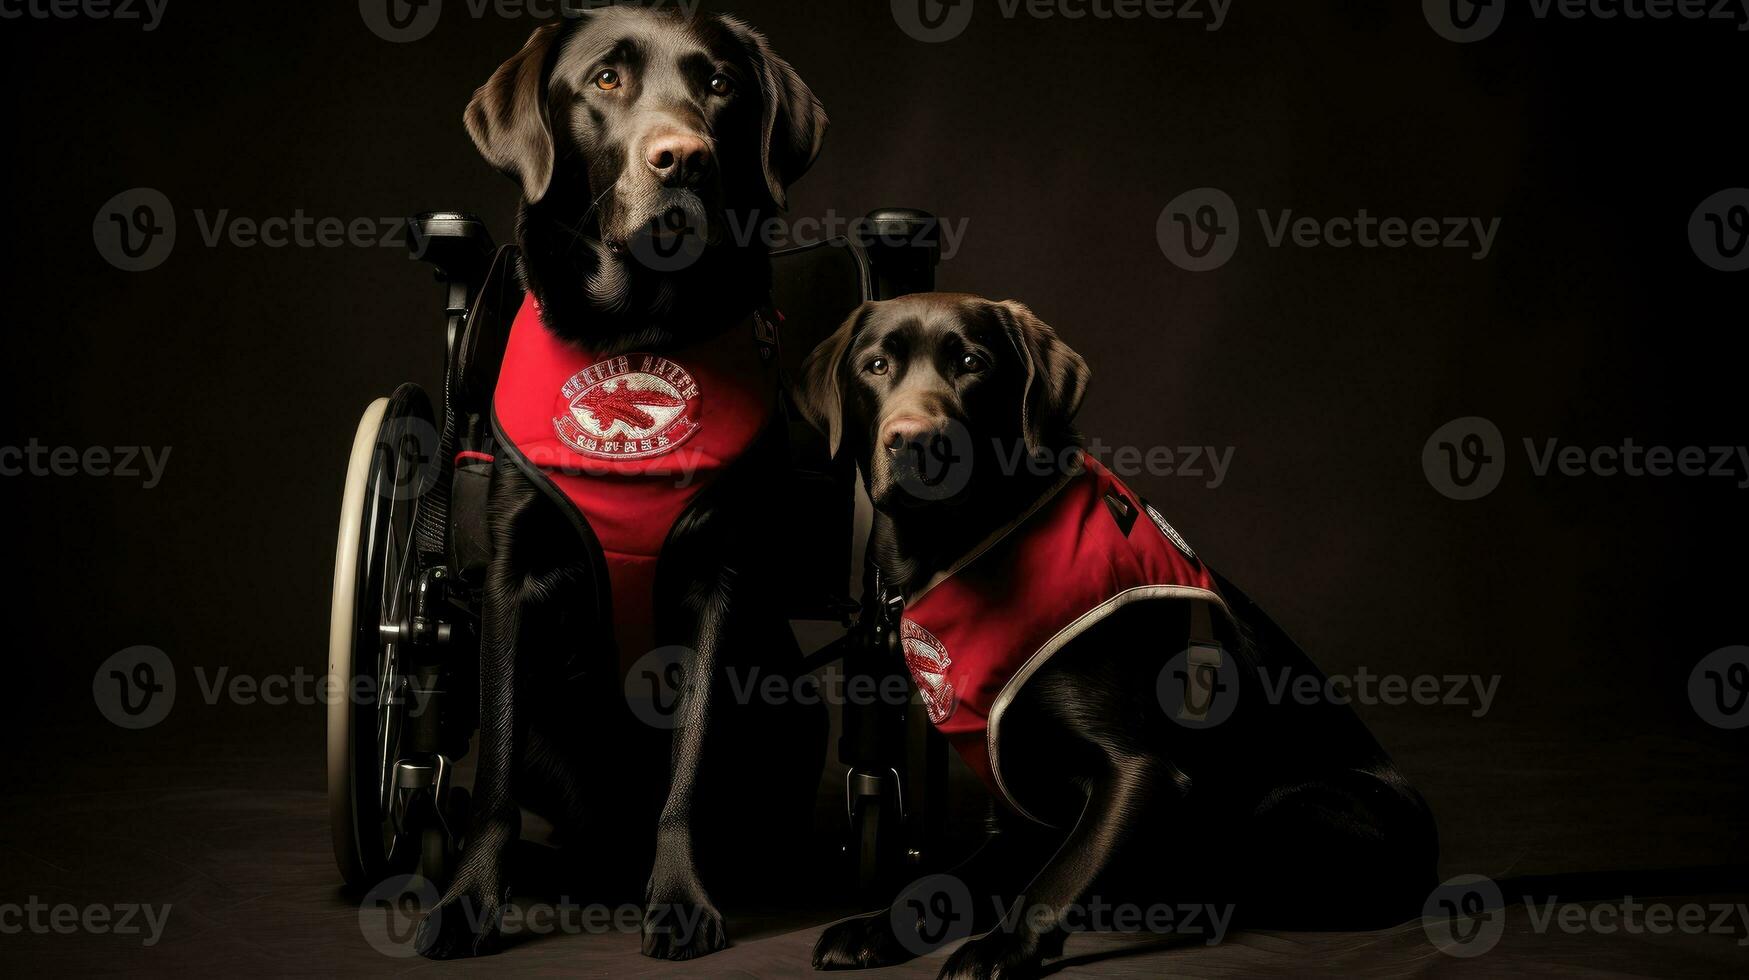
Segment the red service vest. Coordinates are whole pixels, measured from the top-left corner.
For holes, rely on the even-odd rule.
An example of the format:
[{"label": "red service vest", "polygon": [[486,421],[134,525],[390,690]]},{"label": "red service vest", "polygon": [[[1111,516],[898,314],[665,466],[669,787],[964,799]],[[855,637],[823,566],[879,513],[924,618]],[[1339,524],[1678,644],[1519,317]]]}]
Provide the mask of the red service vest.
[{"label": "red service vest", "polygon": [[906,662],[933,722],[995,795],[1029,818],[1037,819],[1009,793],[1003,782],[998,737],[1003,713],[1022,687],[1056,652],[1114,611],[1131,602],[1163,599],[1203,601],[1224,612],[1226,607],[1211,574],[1173,528],[1100,463],[1082,453],[1080,466],[1021,517],[907,599],[900,630]]},{"label": "red service vest", "polygon": [[701,492],[758,439],[776,414],[776,372],[762,353],[761,338],[776,339],[769,318],[761,312],[712,338],[670,353],[628,353],[601,357],[557,337],[542,323],[535,298],[527,297],[512,326],[493,402],[499,439],[578,512],[601,546],[608,575],[614,633],[621,670],[654,647],[654,592],[657,562],[670,532]]}]

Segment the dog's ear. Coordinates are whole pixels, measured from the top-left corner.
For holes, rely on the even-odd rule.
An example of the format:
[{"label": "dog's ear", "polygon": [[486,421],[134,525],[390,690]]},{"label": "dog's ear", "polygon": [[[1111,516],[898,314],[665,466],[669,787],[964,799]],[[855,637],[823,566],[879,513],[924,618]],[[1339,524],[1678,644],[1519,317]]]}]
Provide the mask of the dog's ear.
[{"label": "dog's ear", "polygon": [[803,362],[797,393],[798,406],[807,420],[826,437],[830,456],[836,459],[843,441],[843,425],[844,403],[842,380],[852,339],[866,318],[871,307],[865,302],[835,332],[812,351]]},{"label": "dog's ear", "polygon": [[787,189],[806,173],[819,155],[829,123],[825,110],[809,87],[788,63],[774,52],[763,35],[735,16],[718,15],[722,24],[744,47],[757,79],[763,100],[762,149],[765,175],[772,201],[781,209],[787,208]]},{"label": "dog's ear", "polygon": [[1035,453],[1044,445],[1047,435],[1068,429],[1082,402],[1092,373],[1081,356],[1060,339],[1054,330],[1040,319],[1025,305],[1013,300],[993,304],[1017,349],[1025,370],[1025,385],[1022,404],[1022,428],[1028,452]]},{"label": "dog's ear", "polygon": [[496,168],[520,183],[526,201],[536,203],[546,195],[555,169],[556,152],[547,96],[547,81],[564,33],[565,21],[542,24],[531,35],[521,50],[500,66],[476,92],[465,111],[465,125],[483,157]]}]

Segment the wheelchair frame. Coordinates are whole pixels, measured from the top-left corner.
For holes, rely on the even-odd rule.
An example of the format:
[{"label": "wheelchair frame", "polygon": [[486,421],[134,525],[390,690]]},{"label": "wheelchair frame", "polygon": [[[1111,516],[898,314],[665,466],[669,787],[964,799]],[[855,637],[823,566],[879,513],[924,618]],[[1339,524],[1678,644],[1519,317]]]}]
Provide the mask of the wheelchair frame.
[{"label": "wheelchair frame", "polygon": [[[329,703],[328,790],[335,858],[348,885],[365,890],[392,874],[416,873],[440,888],[447,882],[468,829],[468,792],[454,784],[455,762],[466,755],[478,722],[479,566],[486,549],[483,513],[489,470],[489,412],[505,339],[523,292],[515,280],[515,246],[496,247],[483,222],[460,212],[431,212],[409,219],[410,254],[434,266],[445,291],[444,392],[437,408],[417,384],[404,384],[368,407],[355,434],[342,506],[330,624],[330,690],[346,692]],[[906,707],[845,703],[837,757],[846,767],[844,852],[856,896],[883,902],[904,875],[917,873],[942,838],[947,765],[944,742],[914,695]],[[842,522],[840,536],[809,535],[828,544],[809,566],[808,582],[841,582],[841,586],[794,596],[790,619],[836,621],[848,632],[803,661],[810,671],[841,658],[847,677],[908,677],[897,635],[897,610],[876,608],[872,569],[862,557],[871,511],[852,465],[829,459],[821,439],[789,412],[793,479],[822,501],[822,519]],[[850,259],[859,295],[831,298],[804,350],[784,336],[786,367],[799,361],[861,301],[932,290],[939,251],[934,217],[911,209],[882,209],[867,215],[861,242],[844,238],[773,252],[775,292],[782,310],[787,266]],[[843,568],[842,579],[815,574],[835,561]]]}]

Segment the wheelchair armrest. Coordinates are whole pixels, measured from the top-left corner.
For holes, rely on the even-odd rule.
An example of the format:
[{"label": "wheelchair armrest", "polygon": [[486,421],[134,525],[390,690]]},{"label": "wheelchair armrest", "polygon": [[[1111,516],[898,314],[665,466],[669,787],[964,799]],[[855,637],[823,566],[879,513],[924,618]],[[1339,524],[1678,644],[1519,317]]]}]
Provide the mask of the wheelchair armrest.
[{"label": "wheelchair armrest", "polygon": [[939,220],[931,213],[917,209],[885,208],[870,212],[866,217],[860,243],[867,254],[874,274],[874,293],[876,299],[888,299],[907,294],[932,291],[935,287],[935,270],[941,257]]},{"label": "wheelchair armrest", "polygon": [[452,315],[466,312],[476,289],[488,270],[495,248],[491,235],[483,222],[471,214],[434,210],[408,219],[408,244],[411,257],[431,264],[436,268],[439,280],[449,285],[448,310]]}]

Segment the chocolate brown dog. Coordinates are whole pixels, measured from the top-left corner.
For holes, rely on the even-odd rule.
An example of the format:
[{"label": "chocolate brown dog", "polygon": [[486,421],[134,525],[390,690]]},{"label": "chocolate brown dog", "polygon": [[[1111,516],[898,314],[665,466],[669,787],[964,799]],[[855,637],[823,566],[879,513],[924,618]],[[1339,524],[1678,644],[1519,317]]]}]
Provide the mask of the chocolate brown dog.
[{"label": "chocolate brown dog", "polygon": [[[758,529],[775,520],[771,473],[789,459],[761,344],[772,273],[766,247],[730,234],[782,209],[787,188],[809,168],[820,149],[827,118],[810,90],[760,35],[736,19],[610,7],[543,26],[478,91],[466,111],[466,126],[484,158],[519,184],[520,271],[529,295],[510,333],[491,418],[496,454],[487,507],[492,551],[482,615],[479,751],[472,820],[454,883],[421,928],[419,950],[437,959],[491,950],[510,894],[509,861],[524,805],[550,818],[559,831],[597,844],[586,860],[603,888],[618,872],[645,880],[644,953],[679,960],[719,950],[728,940],[699,868],[717,855],[759,853],[753,836],[713,849],[711,834],[779,829],[784,814],[806,824],[823,753],[824,719],[818,712],[750,720],[724,697],[726,671],[799,660]],[[684,673],[669,732],[644,723],[627,702],[643,657],[682,650]],[[759,813],[733,802],[759,798]]]},{"label": "chocolate brown dog", "polygon": [[[1092,903],[1206,903],[1232,909],[1240,922],[1285,927],[1375,928],[1413,916],[1435,880],[1436,831],[1426,806],[1347,705],[1267,697],[1263,674],[1323,680],[1316,666],[1239,589],[1207,568],[1165,518],[1082,452],[1071,424],[1090,379],[1086,363],[1025,306],[964,295],[933,294],[867,304],[810,357],[804,373],[806,409],[834,447],[857,460],[877,512],[870,547],[884,590],[905,600],[901,634],[908,664],[932,718],[1000,802],[999,833],[954,874],[968,884],[975,937],[953,953],[943,977],[1027,977],[1060,951],[1069,926]],[[918,911],[909,905],[837,923],[826,930],[813,952],[816,969],[874,968],[917,955],[917,937],[902,933]]]}]

